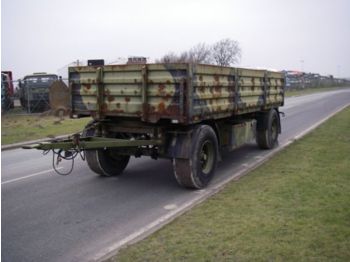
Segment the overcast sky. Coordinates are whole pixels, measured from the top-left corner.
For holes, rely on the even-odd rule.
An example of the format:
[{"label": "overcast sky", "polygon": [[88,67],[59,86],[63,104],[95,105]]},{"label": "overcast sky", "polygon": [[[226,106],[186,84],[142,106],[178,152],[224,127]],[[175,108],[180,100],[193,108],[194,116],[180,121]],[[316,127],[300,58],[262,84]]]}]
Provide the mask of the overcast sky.
[{"label": "overcast sky", "polygon": [[182,52],[201,42],[211,44],[223,38],[230,38],[238,41],[242,49],[242,58],[238,66],[260,68],[301,70],[350,78],[350,0],[232,0],[178,0],[174,1],[158,0],[139,1],[135,0],[50,0],[2,0],[1,7],[1,70],[12,70],[16,79],[35,72],[43,72],[58,73],[59,69],[73,61],[94,58],[103,58],[108,61],[112,61],[130,56],[145,56],[152,59],[158,58],[169,51]]}]

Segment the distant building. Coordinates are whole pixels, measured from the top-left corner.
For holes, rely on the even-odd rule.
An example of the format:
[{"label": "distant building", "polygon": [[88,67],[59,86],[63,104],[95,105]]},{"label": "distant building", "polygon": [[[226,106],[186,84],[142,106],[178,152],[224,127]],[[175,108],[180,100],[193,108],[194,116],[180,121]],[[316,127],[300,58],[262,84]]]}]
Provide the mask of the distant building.
[{"label": "distant building", "polygon": [[147,62],[147,58],[145,57],[129,57],[127,63],[128,64],[146,64]]},{"label": "distant building", "polygon": [[317,73],[308,73],[299,71],[285,70],[284,71],[286,82],[286,88],[299,88],[304,89],[302,88],[319,87],[327,87],[337,85],[345,85],[346,81],[343,79],[337,79],[335,78],[331,75],[323,76]]}]

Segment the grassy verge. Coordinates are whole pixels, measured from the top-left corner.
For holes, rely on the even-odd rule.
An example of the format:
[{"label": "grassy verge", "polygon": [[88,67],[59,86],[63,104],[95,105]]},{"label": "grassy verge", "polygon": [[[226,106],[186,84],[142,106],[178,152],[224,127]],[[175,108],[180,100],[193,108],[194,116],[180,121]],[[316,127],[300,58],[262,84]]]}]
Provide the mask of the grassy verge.
[{"label": "grassy verge", "polygon": [[347,108],[310,134],[295,143],[268,162],[240,180],[229,184],[224,190],[141,242],[123,249],[112,261],[350,261],[350,134],[350,108]]},{"label": "grassy verge", "polygon": [[77,132],[83,129],[86,124],[90,121],[90,118],[73,119],[65,118],[59,118],[51,116],[27,115],[23,115],[7,114],[2,116],[1,123],[1,144],[3,145],[25,141],[44,138],[57,136]]},{"label": "grassy verge", "polygon": [[295,89],[291,90],[286,90],[285,95],[286,97],[297,96],[307,95],[310,94],[323,92],[336,90],[345,88],[347,87],[317,87],[315,88]]}]

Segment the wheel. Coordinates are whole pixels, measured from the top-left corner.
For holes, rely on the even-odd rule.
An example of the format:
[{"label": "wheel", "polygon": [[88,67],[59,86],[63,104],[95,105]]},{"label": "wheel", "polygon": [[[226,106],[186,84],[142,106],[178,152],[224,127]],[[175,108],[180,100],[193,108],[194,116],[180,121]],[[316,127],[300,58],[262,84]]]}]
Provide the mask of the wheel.
[{"label": "wheel", "polygon": [[86,158],[89,168],[96,173],[102,176],[116,176],[121,174],[124,170],[129,162],[130,156],[119,155],[112,149],[99,149],[97,150],[86,150]]},{"label": "wheel", "polygon": [[[107,149],[85,150],[86,159],[87,163],[90,169],[96,173],[102,176],[116,176],[121,174],[124,170],[129,162],[130,156],[126,156],[118,154],[118,153],[115,149],[111,149],[107,148]],[[83,133],[82,137],[90,136],[94,136],[96,130],[92,128],[90,129],[86,129]]]},{"label": "wheel", "polygon": [[279,127],[280,126],[278,114],[276,110],[272,108],[269,112],[265,113],[260,117],[257,120],[257,130],[256,139],[258,146],[262,149],[271,149],[278,145],[278,141]]},{"label": "wheel", "polygon": [[202,125],[194,130],[192,137],[191,148],[191,155],[190,159],[186,159],[174,158],[173,161],[174,174],[176,179],[180,185],[185,187],[190,188],[200,189],[205,187],[211,180],[215,173],[218,155],[218,144],[216,135],[214,131],[210,126],[206,125]]}]

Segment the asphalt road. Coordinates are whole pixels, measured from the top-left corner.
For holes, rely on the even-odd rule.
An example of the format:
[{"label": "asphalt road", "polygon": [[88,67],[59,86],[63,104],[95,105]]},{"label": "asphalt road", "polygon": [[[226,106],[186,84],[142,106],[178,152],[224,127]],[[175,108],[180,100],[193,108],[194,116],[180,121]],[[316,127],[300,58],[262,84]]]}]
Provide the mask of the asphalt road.
[{"label": "asphalt road", "polygon": [[[115,178],[103,178],[95,176],[83,161],[77,161],[73,173],[68,176],[60,176],[55,174],[51,166],[51,156],[43,156],[40,151],[19,149],[1,152],[2,166],[1,170],[2,192],[1,206],[2,226],[1,242],[3,262],[11,261],[88,261],[95,260],[125,242],[156,225],[196,199],[200,198],[224,181],[252,165],[257,161],[264,158],[270,152],[257,149],[256,144],[250,144],[223,157],[214,180],[207,189],[196,191],[187,190],[178,186],[172,172],[172,166],[169,160],[152,160],[148,158],[133,158],[122,176]],[[350,102],[350,89],[342,90],[285,99],[287,104],[281,109],[287,114],[282,120],[282,133],[279,145],[283,145],[313,125]]]}]

